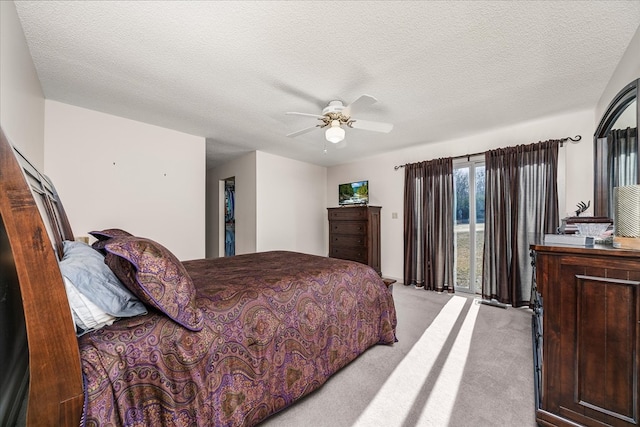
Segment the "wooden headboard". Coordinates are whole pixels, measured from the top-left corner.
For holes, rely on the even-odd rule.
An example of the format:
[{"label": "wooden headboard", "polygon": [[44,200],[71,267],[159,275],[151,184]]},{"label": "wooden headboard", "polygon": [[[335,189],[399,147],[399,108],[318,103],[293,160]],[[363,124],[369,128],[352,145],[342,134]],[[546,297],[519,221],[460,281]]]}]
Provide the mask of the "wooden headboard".
[{"label": "wooden headboard", "polygon": [[65,289],[57,258],[62,254],[62,240],[73,240],[73,234],[66,215],[53,185],[10,144],[0,128],[0,391],[0,425],[26,424],[30,426],[79,426],[84,398],[79,350]]}]

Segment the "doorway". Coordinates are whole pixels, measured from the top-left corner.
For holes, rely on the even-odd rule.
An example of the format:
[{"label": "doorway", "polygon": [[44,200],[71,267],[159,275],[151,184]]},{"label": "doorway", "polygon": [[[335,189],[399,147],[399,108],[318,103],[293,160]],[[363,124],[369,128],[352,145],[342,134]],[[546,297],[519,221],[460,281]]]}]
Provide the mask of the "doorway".
[{"label": "doorway", "polygon": [[226,257],[235,255],[235,239],[236,241],[235,229],[235,177],[224,179],[224,256]]},{"label": "doorway", "polygon": [[484,159],[475,161],[466,159],[466,161],[454,164],[454,190],[455,194],[454,225],[455,240],[454,249],[454,274],[455,290],[470,293],[481,293],[484,240],[485,206],[485,168]]}]

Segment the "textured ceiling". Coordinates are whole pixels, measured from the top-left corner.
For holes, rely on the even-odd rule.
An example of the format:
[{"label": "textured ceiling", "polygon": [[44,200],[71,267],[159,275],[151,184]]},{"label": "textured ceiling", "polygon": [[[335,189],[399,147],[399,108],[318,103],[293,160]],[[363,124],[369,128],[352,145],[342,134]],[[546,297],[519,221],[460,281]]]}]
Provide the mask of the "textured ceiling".
[{"label": "textured ceiling", "polygon": [[[370,155],[409,146],[454,138],[561,112],[594,107],[640,23],[640,0],[626,1],[444,1],[434,2],[374,1],[16,1],[16,6],[46,98],[206,137],[210,165],[218,164],[237,154],[257,150],[327,166],[343,163],[360,155]],[[316,124],[312,117],[284,115],[288,110],[316,114],[333,98],[349,103],[365,93],[376,97],[379,102],[355,115],[362,120],[392,122],[395,128],[388,134],[347,128],[346,147],[338,149],[327,142],[327,153],[323,155],[324,133],[319,129],[292,139],[284,135]]]}]

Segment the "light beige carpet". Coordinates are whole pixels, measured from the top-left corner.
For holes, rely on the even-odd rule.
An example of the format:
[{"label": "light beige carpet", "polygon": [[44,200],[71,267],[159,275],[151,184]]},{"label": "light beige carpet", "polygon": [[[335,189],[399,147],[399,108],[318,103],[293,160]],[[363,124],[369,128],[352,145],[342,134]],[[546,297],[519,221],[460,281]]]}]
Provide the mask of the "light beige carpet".
[{"label": "light beige carpet", "polygon": [[389,427],[433,426],[526,426],[535,426],[531,329],[531,311],[527,309],[503,309],[479,304],[478,300],[464,294],[440,294],[395,284],[393,289],[398,319],[397,335],[399,342],[392,346],[375,346],[337,373],[321,388],[297,403],[264,421],[262,427],[382,426]]}]

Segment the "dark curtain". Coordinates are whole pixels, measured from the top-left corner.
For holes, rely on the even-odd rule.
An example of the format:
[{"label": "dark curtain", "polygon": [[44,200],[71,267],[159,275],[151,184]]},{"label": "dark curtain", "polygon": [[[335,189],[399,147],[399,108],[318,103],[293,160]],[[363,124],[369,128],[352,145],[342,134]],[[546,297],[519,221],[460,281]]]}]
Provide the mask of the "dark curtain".
[{"label": "dark curtain", "polygon": [[446,158],[405,165],[404,222],[404,285],[415,285],[429,290],[454,292],[453,272],[454,258],[453,206],[454,202],[453,183],[453,164],[451,158]]},{"label": "dark curtain", "polygon": [[557,187],[557,172],[559,139],[533,144],[499,149],[486,152],[485,240],[483,269],[482,296],[486,299],[494,299],[515,307],[530,305],[532,288],[532,271],[529,247],[536,237],[546,233],[555,233],[559,222]]},{"label": "dark curtain", "polygon": [[637,129],[629,127],[625,129],[613,130],[607,135],[607,153],[609,193],[609,211],[612,216],[615,211],[614,198],[614,187],[638,184],[637,179],[638,154]]}]

